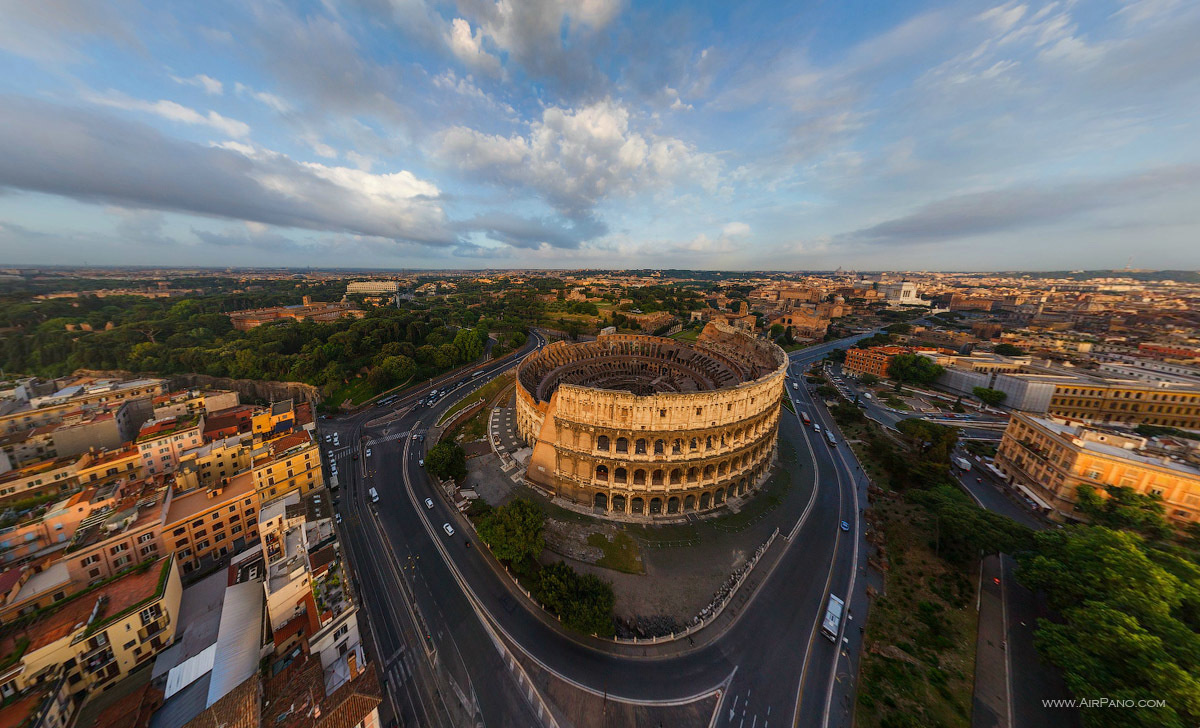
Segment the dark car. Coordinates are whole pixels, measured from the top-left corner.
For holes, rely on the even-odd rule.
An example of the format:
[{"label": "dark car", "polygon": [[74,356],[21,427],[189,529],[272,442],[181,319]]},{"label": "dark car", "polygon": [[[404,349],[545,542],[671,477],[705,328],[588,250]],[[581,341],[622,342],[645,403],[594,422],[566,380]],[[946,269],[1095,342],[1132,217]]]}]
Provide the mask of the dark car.
[{"label": "dark car", "polygon": [[849,524],[847,521],[843,520],[840,523],[840,527],[842,531],[849,531]]}]

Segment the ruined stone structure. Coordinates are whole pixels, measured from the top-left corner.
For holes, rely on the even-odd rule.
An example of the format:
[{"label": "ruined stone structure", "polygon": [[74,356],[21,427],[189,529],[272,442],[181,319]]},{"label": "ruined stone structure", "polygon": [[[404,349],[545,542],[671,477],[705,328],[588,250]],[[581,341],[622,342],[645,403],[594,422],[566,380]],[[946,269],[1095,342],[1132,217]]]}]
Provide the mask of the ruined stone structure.
[{"label": "ruined stone structure", "polygon": [[762,483],[776,454],[780,405],[788,357],[777,345],[753,338],[721,323],[708,323],[696,343],[642,335],[605,335],[593,342],[573,344],[557,341],[524,360],[517,373],[517,413],[519,434],[534,449],[525,475],[530,482],[577,503],[627,515],[658,516],[723,507],[728,497],[746,495]]}]

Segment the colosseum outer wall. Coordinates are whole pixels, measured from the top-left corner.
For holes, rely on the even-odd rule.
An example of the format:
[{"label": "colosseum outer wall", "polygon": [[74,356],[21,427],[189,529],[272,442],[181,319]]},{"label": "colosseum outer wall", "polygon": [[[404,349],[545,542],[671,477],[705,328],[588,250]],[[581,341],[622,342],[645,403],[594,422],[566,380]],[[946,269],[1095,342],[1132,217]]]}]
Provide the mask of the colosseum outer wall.
[{"label": "colosseum outer wall", "polygon": [[[526,474],[530,481],[576,503],[632,515],[671,514],[719,507],[732,495],[743,495],[759,486],[775,456],[780,404],[787,367],[787,356],[775,346],[710,323],[699,340],[718,351],[732,347],[756,347],[755,356],[768,355],[775,368],[757,379],[725,388],[694,392],[662,392],[646,395],[573,384],[559,384],[548,401],[540,401],[524,386],[517,387],[518,432],[535,448]],[[570,346],[560,342],[555,347]]]}]

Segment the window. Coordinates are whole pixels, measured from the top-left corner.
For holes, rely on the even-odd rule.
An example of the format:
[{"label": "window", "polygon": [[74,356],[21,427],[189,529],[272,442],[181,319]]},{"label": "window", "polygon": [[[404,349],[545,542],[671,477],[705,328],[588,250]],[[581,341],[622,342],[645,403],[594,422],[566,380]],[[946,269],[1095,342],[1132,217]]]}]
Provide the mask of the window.
[{"label": "window", "polygon": [[175,537],[180,536],[184,534],[186,530],[185,527],[181,527],[174,529],[173,534]]},{"label": "window", "polygon": [[140,549],[140,553],[144,556],[148,556],[154,553],[157,549],[156,544],[151,543],[144,546]]},{"label": "window", "polygon": [[204,536],[208,533],[206,529],[199,529],[193,534],[195,538],[199,538]]},{"label": "window", "polygon": [[196,544],[196,548],[197,552],[202,551],[208,548],[211,543],[207,540],[202,540]]},{"label": "window", "polygon": [[128,543],[119,543],[110,548],[110,553],[113,555],[117,555],[122,553],[128,550]]},{"label": "window", "polygon": [[218,519],[220,515],[218,512],[212,512],[210,520],[214,521]]},{"label": "window", "polygon": [[184,549],[188,543],[188,539],[182,539],[175,542],[175,547],[178,551],[178,549]]},{"label": "window", "polygon": [[89,579],[94,579],[100,576],[101,572],[100,568],[93,568],[88,572],[89,576]]},{"label": "window", "polygon": [[240,533],[243,529],[241,525],[239,524],[235,524],[231,529],[231,533],[234,534]]},{"label": "window", "polygon": [[123,555],[113,560],[114,567],[119,568],[132,561],[132,557],[127,555]]},{"label": "window", "polygon": [[146,543],[154,538],[154,533],[146,533],[139,536],[136,543],[142,544]]},{"label": "window", "polygon": [[143,626],[149,625],[158,619],[162,614],[161,606],[158,604],[154,604],[140,611],[140,615],[141,621]]},{"label": "window", "polygon": [[219,542],[225,539],[226,535],[223,533],[216,533],[213,538],[214,542]]},{"label": "window", "polygon": [[92,554],[84,558],[81,562],[81,566],[86,567],[99,561],[100,561],[100,556],[97,554]]}]

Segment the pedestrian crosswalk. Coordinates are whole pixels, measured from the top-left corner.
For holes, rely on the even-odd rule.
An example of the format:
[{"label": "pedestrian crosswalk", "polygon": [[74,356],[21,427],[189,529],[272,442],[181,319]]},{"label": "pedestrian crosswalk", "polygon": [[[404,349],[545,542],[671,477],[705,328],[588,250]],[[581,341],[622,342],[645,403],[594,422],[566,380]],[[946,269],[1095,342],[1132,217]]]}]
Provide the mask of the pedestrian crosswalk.
[{"label": "pedestrian crosswalk", "polygon": [[428,431],[424,429],[417,429],[413,430],[409,430],[393,433],[369,440],[365,445],[372,446],[404,438],[410,435],[423,435]]}]

